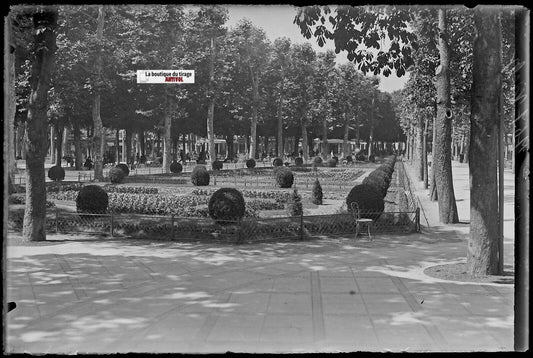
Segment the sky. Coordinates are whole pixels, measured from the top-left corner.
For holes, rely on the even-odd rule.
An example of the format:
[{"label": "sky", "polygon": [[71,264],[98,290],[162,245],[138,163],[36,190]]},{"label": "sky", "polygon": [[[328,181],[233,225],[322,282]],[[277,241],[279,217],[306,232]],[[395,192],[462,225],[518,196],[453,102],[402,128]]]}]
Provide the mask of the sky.
[{"label": "sky", "polygon": [[[293,20],[296,13],[296,7],[287,5],[227,5],[229,18],[226,23],[229,27],[233,27],[243,18],[247,18],[253,22],[256,26],[263,29],[272,43],[276,38],[285,36],[289,38],[292,43],[301,43],[308,42],[312,45],[316,52],[324,52],[329,49],[334,50],[333,42],[329,39],[324,47],[319,47],[314,37],[308,40],[303,37],[297,25],[293,24]],[[393,74],[388,77],[380,76],[380,90],[387,92],[392,92],[402,88],[408,79],[407,75],[400,78]],[[342,52],[337,55],[337,64],[347,62],[346,56],[346,52]]]}]

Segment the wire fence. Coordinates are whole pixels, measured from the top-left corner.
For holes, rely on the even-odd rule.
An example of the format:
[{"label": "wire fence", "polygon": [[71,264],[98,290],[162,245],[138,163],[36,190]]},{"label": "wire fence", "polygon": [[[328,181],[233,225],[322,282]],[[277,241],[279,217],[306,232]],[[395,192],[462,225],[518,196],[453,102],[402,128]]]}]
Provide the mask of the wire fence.
[{"label": "wire fence", "polygon": [[[123,214],[114,212],[98,213],[77,213],[56,207],[47,209],[46,218],[46,231],[58,233],[92,233],[102,235],[176,240],[199,239],[217,239],[236,243],[277,240],[301,240],[306,238],[326,236],[338,236],[388,233],[408,233],[420,231],[420,212],[417,199],[411,188],[411,184],[403,163],[399,160],[395,166],[392,181],[385,199],[395,203],[394,210],[387,209],[383,212],[360,212],[357,216],[355,212],[348,212],[325,215],[306,215],[265,218],[246,217],[241,220],[215,220],[209,217],[181,217],[174,215]],[[22,232],[24,211],[19,209],[10,211],[8,217],[8,231]],[[241,180],[234,179],[233,184],[240,187],[245,186]],[[373,219],[369,222],[359,222],[360,217]],[[311,178],[307,178],[306,187],[311,185]],[[323,187],[328,185],[327,181],[320,181]],[[303,186],[305,182],[301,181],[295,184]],[[229,180],[223,185],[230,185],[232,177]],[[261,186],[258,180],[254,186]],[[340,183],[332,183],[334,187]]]},{"label": "wire fence", "polygon": [[[361,212],[362,217],[369,216],[377,218],[371,222],[360,223],[354,213],[345,213],[326,215],[304,215],[288,217],[262,218],[244,218],[240,220],[217,220],[207,217],[187,217],[135,214],[119,214],[111,212],[99,214],[68,212],[55,207],[47,210],[46,219],[46,231],[52,233],[75,233],[107,235],[113,237],[130,237],[177,240],[198,239],[221,239],[235,243],[277,240],[303,239],[311,237],[355,235],[366,233],[408,233],[417,231],[419,227],[419,212],[389,212],[375,213]],[[15,232],[22,232],[23,220],[23,211],[10,212],[8,230]]]}]

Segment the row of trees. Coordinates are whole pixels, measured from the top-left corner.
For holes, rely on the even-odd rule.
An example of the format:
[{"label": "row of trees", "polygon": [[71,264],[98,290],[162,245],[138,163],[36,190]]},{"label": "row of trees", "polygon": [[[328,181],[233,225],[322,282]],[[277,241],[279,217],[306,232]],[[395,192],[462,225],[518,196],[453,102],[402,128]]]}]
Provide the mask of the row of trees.
[{"label": "row of trees", "polygon": [[[481,6],[474,9],[458,8],[441,8],[419,9],[390,7],[360,8],[341,6],[332,11],[327,7],[314,6],[301,9],[295,19],[305,37],[315,36],[320,46],[328,39],[334,41],[337,52],[348,50],[350,60],[355,62],[361,70],[387,75],[394,71],[400,77],[409,69],[411,75],[406,87],[394,96],[395,107],[401,120],[402,128],[409,138],[414,138],[413,153],[417,164],[419,180],[427,178],[426,138],[431,121],[433,134],[432,197],[438,201],[440,221],[445,224],[459,222],[453,186],[451,163],[452,134],[461,133],[466,139],[465,147],[470,168],[471,195],[470,234],[467,256],[468,272],[474,275],[497,274],[503,271],[503,233],[498,229],[503,197],[497,193],[502,184],[502,173],[497,171],[500,126],[506,126],[510,132],[514,122],[514,70],[516,66],[514,55],[514,31],[515,9]],[[367,47],[374,47],[377,51],[369,51]],[[365,48],[358,47],[364,42]]]},{"label": "row of trees", "polygon": [[[229,31],[224,26],[227,17],[225,8],[215,6],[187,9],[177,6],[63,6],[59,7],[56,60],[50,94],[50,123],[55,129],[58,150],[57,159],[61,158],[61,135],[65,126],[73,131],[75,138],[80,138],[80,129],[87,128],[96,148],[95,167],[98,178],[100,171],[102,139],[106,130],[126,130],[126,158],[131,158],[131,139],[138,134],[141,144],[147,130],[163,136],[163,166],[168,169],[172,144],[189,132],[214,140],[215,135],[226,137],[231,148],[233,134],[249,135],[250,157],[257,157],[257,136],[277,138],[276,155],[282,155],[283,136],[301,138],[305,149],[312,138],[328,136],[353,138],[360,125],[363,138],[368,139],[374,130],[378,140],[396,141],[399,134],[389,96],[378,91],[378,79],[368,79],[358,73],[352,64],[336,66],[333,52],[316,54],[309,44],[292,44],[288,38],[280,38],[270,43],[263,31],[245,19]],[[136,69],[184,68],[196,70],[196,83],[192,85],[138,85],[135,81]],[[19,99],[16,124],[23,127],[27,109],[29,67],[24,67],[29,53],[17,51],[17,93]],[[214,146],[211,141],[210,159],[214,161]],[[81,163],[79,146],[75,163]],[[370,123],[372,109],[376,123]]]},{"label": "row of trees", "polygon": [[[390,95],[378,91],[378,77],[364,77],[352,63],[336,65],[334,52],[316,53],[309,44],[293,44],[288,38],[279,38],[270,43],[263,30],[244,19],[231,29],[226,29],[227,9],[219,6],[203,6],[192,8],[174,5],[66,6],[54,7],[23,6],[14,8],[9,16],[11,35],[12,63],[16,77],[10,84],[11,103],[16,100],[16,110],[10,125],[11,133],[14,126],[25,128],[26,154],[29,183],[35,178],[34,189],[28,188],[27,195],[32,198],[33,192],[44,193],[44,159],[47,149],[47,125],[54,126],[57,139],[57,160],[60,165],[63,127],[73,131],[77,166],[81,163],[81,132],[86,129],[94,148],[93,157],[96,180],[103,180],[103,154],[107,132],[120,130],[126,129],[126,158],[131,158],[131,139],[135,133],[143,145],[145,132],[159,133],[163,142],[163,166],[169,172],[172,143],[189,133],[208,137],[211,160],[215,160],[214,135],[225,137],[232,153],[233,136],[237,134],[249,136],[249,157],[257,157],[257,140],[259,136],[276,138],[276,155],[282,155],[284,138],[293,137],[296,144],[301,140],[303,156],[308,158],[311,139],[318,137],[323,139],[322,156],[327,157],[327,137],[343,137],[346,153],[348,140],[357,136],[370,141],[370,149],[373,141],[398,141],[400,134]],[[136,83],[137,69],[195,69],[195,85],[149,85]],[[23,236],[36,240],[44,240],[44,219],[30,220],[34,215],[31,209],[26,211],[28,229]],[[27,200],[28,207],[38,208],[42,198],[36,194],[35,200]]]}]

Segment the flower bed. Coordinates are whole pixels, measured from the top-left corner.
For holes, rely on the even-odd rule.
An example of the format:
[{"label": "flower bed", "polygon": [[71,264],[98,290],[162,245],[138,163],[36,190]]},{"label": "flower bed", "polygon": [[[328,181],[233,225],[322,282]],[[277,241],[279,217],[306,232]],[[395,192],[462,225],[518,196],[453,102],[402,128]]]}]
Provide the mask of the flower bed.
[{"label": "flower bed", "polygon": [[[243,189],[245,190],[240,190],[244,197],[249,198],[273,199],[277,202],[282,203],[286,203],[289,199],[291,194],[287,191],[263,191],[249,190]],[[217,189],[195,189],[190,193],[193,195],[205,196],[209,196],[213,194]]]}]

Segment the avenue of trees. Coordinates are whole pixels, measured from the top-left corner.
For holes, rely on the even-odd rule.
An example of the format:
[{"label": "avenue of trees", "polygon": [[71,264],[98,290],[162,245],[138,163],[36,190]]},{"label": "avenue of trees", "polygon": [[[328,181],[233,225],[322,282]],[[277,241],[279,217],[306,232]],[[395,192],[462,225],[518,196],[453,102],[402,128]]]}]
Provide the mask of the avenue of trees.
[{"label": "avenue of trees", "polygon": [[[419,180],[431,189],[431,198],[438,201],[440,221],[445,224],[459,222],[452,179],[452,155],[463,155],[470,168],[470,237],[467,254],[468,273],[474,275],[502,274],[503,270],[501,219],[502,201],[498,190],[503,181],[497,165],[502,159],[497,148],[502,148],[509,132],[514,137],[515,109],[514,70],[522,65],[515,59],[515,8],[479,6],[474,9],[459,7],[424,8],[378,7],[373,8],[342,6],[334,8],[314,6],[300,9],[294,20],[306,38],[315,37],[321,47],[327,40],[333,40],[337,52],[348,50],[348,58],[363,72],[381,73],[387,76],[394,72],[400,78],[408,69],[410,76],[405,88],[393,94],[394,107],[407,139],[407,158],[413,160]],[[432,136],[432,171],[428,175],[427,141]]]},{"label": "avenue of trees", "polygon": [[[258,141],[275,138],[274,155],[283,155],[285,139],[301,141],[303,158],[308,159],[313,138],[323,139],[321,155],[327,157],[327,138],[343,138],[345,149],[349,139],[356,138],[369,142],[369,155],[374,149],[374,141],[407,141],[407,157],[414,160],[419,179],[432,189],[432,199],[438,200],[441,223],[459,222],[453,189],[451,165],[452,156],[462,154],[471,167],[471,236],[467,254],[469,271],[473,274],[496,274],[501,268],[498,229],[498,205],[497,154],[499,126],[504,126],[507,133],[514,132],[514,72],[517,66],[514,56],[514,13],[496,8],[413,8],[340,6],[333,9],[315,6],[300,8],[294,20],[306,39],[315,38],[319,45],[332,40],[336,50],[317,54],[309,43],[295,44],[285,37],[269,41],[264,31],[245,19],[229,29],[226,25],[227,9],[219,6],[186,7],[178,5],[64,6],[21,6],[13,8],[8,18],[9,68],[14,68],[14,77],[8,77],[6,99],[10,112],[9,125],[14,135],[10,137],[9,168],[13,168],[14,145],[24,139],[28,179],[24,236],[27,240],[44,240],[45,186],[44,163],[48,143],[46,134],[50,125],[57,135],[57,163],[61,164],[62,134],[67,127],[79,141],[84,131],[92,143],[96,180],[103,180],[103,143],[106,135],[126,131],[126,158],[133,158],[132,137],[137,137],[142,155],[151,156],[146,150],[144,138],[149,134],[161,139],[164,170],[168,172],[177,143],[191,133],[206,137],[210,144],[209,161],[215,161],[214,137],[224,137],[233,154],[233,135],[246,136],[250,157],[258,158]],[[138,69],[194,69],[196,77],[194,85],[137,85],[135,76]],[[411,74],[404,89],[392,94],[380,92],[378,74],[400,76]],[[346,50],[348,63],[336,66],[335,54]],[[432,166],[428,171],[427,142],[432,142]],[[75,158],[76,169],[82,165],[81,151],[77,143]]]}]

